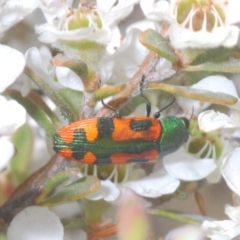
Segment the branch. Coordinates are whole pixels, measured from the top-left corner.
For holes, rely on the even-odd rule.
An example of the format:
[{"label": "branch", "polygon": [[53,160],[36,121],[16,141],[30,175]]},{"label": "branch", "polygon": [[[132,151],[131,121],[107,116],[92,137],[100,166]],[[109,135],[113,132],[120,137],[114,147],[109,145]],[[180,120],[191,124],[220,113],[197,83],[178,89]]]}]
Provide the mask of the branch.
[{"label": "branch", "polygon": [[66,166],[68,165],[69,161],[55,154],[51,159],[48,164],[43,167],[31,175],[23,184],[19,186],[8,200],[8,201],[3,204],[0,208],[0,231],[5,229],[9,224],[15,215],[19,212],[25,208],[29,206],[36,205],[34,200],[38,197],[47,181],[57,173],[61,171],[65,170]]}]

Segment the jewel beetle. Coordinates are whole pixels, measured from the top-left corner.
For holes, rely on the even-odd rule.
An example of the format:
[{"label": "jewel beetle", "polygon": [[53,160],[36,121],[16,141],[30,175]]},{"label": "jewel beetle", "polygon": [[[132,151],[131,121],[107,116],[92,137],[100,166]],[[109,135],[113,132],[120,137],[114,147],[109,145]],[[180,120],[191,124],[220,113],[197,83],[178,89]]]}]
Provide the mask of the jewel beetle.
[{"label": "jewel beetle", "polygon": [[103,105],[112,109],[116,113],[116,117],[104,117],[81,120],[72,123],[60,129],[54,136],[54,150],[60,155],[66,158],[89,164],[120,164],[134,162],[142,163],[154,160],[160,156],[162,157],[175,151],[185,143],[189,137],[189,120],[186,118],[179,118],[174,116],[170,116],[159,119],[161,112],[170,106],[175,102],[175,96],[173,101],[162,109],[154,114],[154,117],[150,117],[151,105],[147,98],[143,93],[143,86],[144,77],[141,78],[140,85],[140,93],[143,98],[147,100],[147,116],[134,116],[121,118],[117,111],[102,101]]}]

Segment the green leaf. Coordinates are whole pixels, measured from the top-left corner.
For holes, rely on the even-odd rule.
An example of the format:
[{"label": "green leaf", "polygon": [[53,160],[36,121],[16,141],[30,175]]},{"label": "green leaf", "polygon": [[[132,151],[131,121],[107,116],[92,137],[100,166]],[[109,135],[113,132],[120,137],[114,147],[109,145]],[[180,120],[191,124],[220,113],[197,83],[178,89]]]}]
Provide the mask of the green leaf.
[{"label": "green leaf", "polygon": [[235,58],[230,59],[222,61],[210,62],[209,61],[199,65],[190,66],[186,66],[184,69],[184,71],[193,71],[191,72],[205,71],[212,72],[212,71],[216,72],[235,73],[240,73],[240,60]]},{"label": "green leaf", "polygon": [[84,62],[87,66],[89,71],[89,75],[96,72],[98,68],[100,62],[105,51],[106,46],[97,42],[93,41],[90,41],[86,39],[80,39],[82,40],[72,41],[61,41],[62,44],[65,45],[64,52],[66,56],[72,56],[73,59],[79,60]]},{"label": "green leaf", "polygon": [[57,193],[41,202],[41,205],[46,206],[53,206],[59,204],[67,203],[70,202],[75,201],[98,189],[100,186],[100,181],[97,177],[93,176],[87,176],[66,186],[58,192]]},{"label": "green leaf", "polygon": [[93,94],[92,100],[89,103],[90,106],[94,106],[95,105],[97,101],[102,100],[105,98],[112,96],[122,91],[126,86],[126,84],[122,84],[118,86],[114,86],[110,85],[104,86],[96,90]]},{"label": "green leaf", "polygon": [[164,80],[163,83],[174,85],[189,86],[195,83],[196,83],[202,79],[210,75],[208,72],[181,72],[177,74],[168,79]]},{"label": "green leaf", "polygon": [[[33,135],[30,128],[27,124],[24,124],[24,125],[17,129],[12,138],[12,142],[13,142],[15,147],[16,147],[17,152],[13,159],[11,161],[11,171],[13,175],[14,178],[19,180],[18,184],[20,182],[21,182],[23,176],[25,176],[28,165],[32,151],[33,139]],[[20,179],[17,178],[21,177],[20,178]]]},{"label": "green leaf", "polygon": [[[163,218],[169,219],[178,222],[186,224],[200,224],[205,220],[210,220],[210,218],[201,215],[185,214],[174,211],[157,209],[153,209],[155,210],[149,210],[148,212],[149,214]],[[213,220],[212,218],[211,220]]]},{"label": "green leaf", "polygon": [[68,88],[64,88],[59,90],[59,93],[64,100],[66,101],[70,108],[72,112],[74,117],[74,121],[80,120],[79,119],[79,114],[82,100],[83,94],[82,92]]},{"label": "green leaf", "polygon": [[237,47],[231,48],[217,47],[219,48],[208,49],[208,50],[203,52],[203,54],[200,54],[192,63],[192,65],[197,65],[202,64],[206,62],[212,62],[228,60],[230,58],[235,58],[239,59],[240,57],[240,52],[238,48]]},{"label": "green leaf", "polygon": [[46,197],[57,187],[65,181],[69,179],[71,177],[75,176],[79,173],[79,169],[77,168],[73,169],[71,169],[58,173],[55,175],[48,181],[46,183],[40,194],[36,200],[36,204],[37,204],[41,205],[41,201],[42,203]]},{"label": "green leaf", "polygon": [[61,54],[59,54],[53,58],[53,61],[56,66],[68,67],[69,68],[72,70],[83,80],[88,78],[88,68],[86,64],[82,61],[81,60],[77,60],[73,59]]},{"label": "green leaf", "polygon": [[59,126],[58,125],[60,121],[58,118],[45,102],[36,92],[31,91],[27,96],[27,98],[31,100],[43,110],[52,121],[55,125],[55,126]]},{"label": "green leaf", "polygon": [[150,29],[146,30],[146,31],[141,33],[139,39],[142,44],[150,50],[167,59],[174,63],[178,61],[178,60],[171,48],[168,41],[158,32],[154,30]]},{"label": "green leaf", "polygon": [[64,229],[75,228],[82,229],[86,228],[86,222],[84,218],[74,218],[70,219],[61,219],[61,221],[64,227]]},{"label": "green leaf", "polygon": [[188,87],[181,86],[177,86],[161,83],[148,83],[148,88],[156,89],[160,89],[171,93],[175,95],[179,95],[185,97],[201,101],[209,102],[215,104],[230,106],[235,104],[238,100],[237,98],[231,95],[223,93],[218,92],[214,92],[205,90],[195,89]]},{"label": "green leaf", "polygon": [[111,207],[109,202],[105,201],[102,199],[98,200],[94,200],[84,199],[83,204],[81,207],[83,211],[85,214],[85,218],[88,224],[89,225],[93,224],[101,219],[103,215],[106,211],[108,209]]},{"label": "green leaf", "polygon": [[46,114],[36,103],[32,101],[31,97],[29,97],[23,98],[21,94],[17,91],[13,90],[7,90],[6,92],[10,97],[14,99],[26,109],[29,115],[39,123],[39,125],[43,127],[50,136],[53,136],[55,133],[55,129],[52,122],[50,120]]},{"label": "green leaf", "polygon": [[7,235],[3,233],[1,234],[0,235],[0,240],[8,240],[7,236],[5,236]]},{"label": "green leaf", "polygon": [[58,91],[60,88],[60,86],[57,82],[56,84],[53,80],[51,83],[46,81],[39,76],[34,73],[29,67],[25,67],[24,72],[27,76],[37,84],[40,88],[56,105],[59,109],[64,119],[69,123],[74,121],[74,116],[69,105],[66,102],[60,95]]}]

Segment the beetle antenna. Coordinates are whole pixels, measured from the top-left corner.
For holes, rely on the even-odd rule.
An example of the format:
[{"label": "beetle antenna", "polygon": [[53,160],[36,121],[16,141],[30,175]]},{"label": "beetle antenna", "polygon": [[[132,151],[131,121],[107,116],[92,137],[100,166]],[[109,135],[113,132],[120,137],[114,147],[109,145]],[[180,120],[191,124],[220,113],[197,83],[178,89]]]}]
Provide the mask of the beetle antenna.
[{"label": "beetle antenna", "polygon": [[192,106],[192,110],[191,117],[190,115],[189,122],[192,118],[194,113],[194,106]]},{"label": "beetle antenna", "polygon": [[[107,104],[102,100],[101,101],[102,103],[104,107],[105,107],[113,111],[115,114],[117,118],[121,118],[121,116],[118,110],[117,110],[111,106]],[[98,88],[100,88],[101,84],[101,78],[98,83]]]},{"label": "beetle antenna", "polygon": [[117,110],[111,106],[107,104],[102,100],[101,101],[104,107],[108,108],[114,112],[117,118],[121,118],[121,116],[118,110]]},{"label": "beetle antenna", "polygon": [[151,104],[147,97],[143,94],[143,86],[145,79],[145,75],[143,74],[141,78],[139,83],[140,93],[141,97],[145,99],[147,101],[146,106],[147,117],[149,117],[151,112]]},{"label": "beetle antenna", "polygon": [[159,118],[162,112],[169,108],[170,107],[175,104],[176,100],[176,98],[174,95],[170,103],[168,104],[164,107],[154,114],[154,118]]}]

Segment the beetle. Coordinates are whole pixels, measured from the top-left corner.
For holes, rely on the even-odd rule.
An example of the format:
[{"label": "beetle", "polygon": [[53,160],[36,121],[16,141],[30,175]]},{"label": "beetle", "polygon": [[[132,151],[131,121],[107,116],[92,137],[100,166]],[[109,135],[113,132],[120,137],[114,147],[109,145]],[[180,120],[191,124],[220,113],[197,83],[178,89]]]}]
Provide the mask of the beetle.
[{"label": "beetle", "polygon": [[103,105],[115,111],[115,117],[104,117],[87,119],[78,121],[61,128],[54,136],[54,150],[60,155],[66,158],[89,164],[120,164],[134,162],[142,163],[152,161],[160,156],[162,157],[175,151],[183,145],[189,139],[189,120],[186,118],[179,118],[174,116],[170,116],[159,119],[161,112],[175,103],[175,96],[172,102],[154,114],[154,117],[150,117],[151,109],[151,104],[143,93],[143,87],[144,75],[140,82],[140,94],[147,102],[146,108],[147,112],[147,116],[134,116],[121,118],[118,112],[110,106],[106,104],[102,101]]}]

